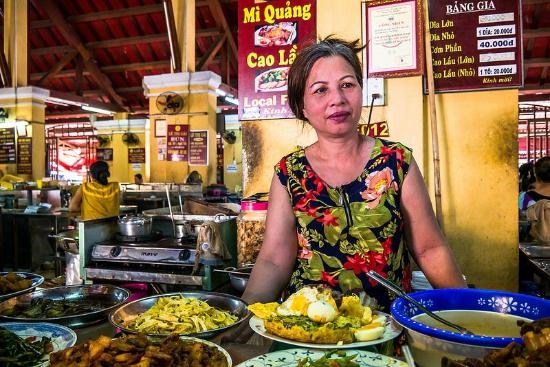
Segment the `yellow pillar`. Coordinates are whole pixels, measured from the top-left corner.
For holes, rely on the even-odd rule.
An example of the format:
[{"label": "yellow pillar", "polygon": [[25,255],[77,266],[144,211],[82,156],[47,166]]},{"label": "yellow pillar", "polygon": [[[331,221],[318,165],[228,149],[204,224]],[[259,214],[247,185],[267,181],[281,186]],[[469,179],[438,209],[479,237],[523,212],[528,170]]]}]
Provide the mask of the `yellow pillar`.
[{"label": "yellow pillar", "polygon": [[[0,91],[0,106],[7,110],[8,114],[7,122],[14,124],[18,121],[27,121],[29,125],[25,132],[32,137],[32,177],[25,177],[29,179],[38,179],[45,176],[45,133],[44,129],[45,115],[45,101],[49,91],[38,88],[28,87],[28,68],[27,64],[28,56],[28,42],[27,38],[28,20],[28,1],[6,0],[4,4],[4,51],[11,74],[13,88],[5,88]],[[17,174],[17,164],[11,164],[5,167],[5,171]],[[18,136],[24,132],[19,130]]]},{"label": "yellow pillar", "polygon": [[[145,95],[149,100],[149,108],[151,136],[150,147],[151,151],[150,164],[150,182],[171,182],[182,183],[189,173],[195,170],[201,174],[204,186],[216,183],[216,161],[217,157],[216,142],[216,117],[217,101],[216,90],[221,83],[221,77],[214,73],[206,71],[191,73],[186,72],[180,73],[146,76],[143,82]],[[160,125],[166,125],[168,130],[172,125],[188,125],[189,131],[207,131],[207,143],[208,165],[189,165],[187,161],[167,161],[167,137],[164,129],[159,129]],[[160,111],[157,101],[165,101],[163,94],[167,92],[179,95],[183,98],[183,108],[175,114],[171,114],[172,111]]]}]

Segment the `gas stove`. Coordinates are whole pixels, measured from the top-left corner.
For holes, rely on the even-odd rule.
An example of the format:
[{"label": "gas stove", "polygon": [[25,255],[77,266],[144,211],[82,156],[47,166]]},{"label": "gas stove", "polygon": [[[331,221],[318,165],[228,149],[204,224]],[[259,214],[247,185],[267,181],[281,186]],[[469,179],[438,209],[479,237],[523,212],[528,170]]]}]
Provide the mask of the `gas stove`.
[{"label": "gas stove", "polygon": [[94,245],[92,249],[90,260],[97,263],[130,263],[141,264],[162,265],[167,266],[174,265],[178,266],[195,264],[196,244],[188,239],[161,238],[153,241],[138,241],[129,239],[105,242]]}]

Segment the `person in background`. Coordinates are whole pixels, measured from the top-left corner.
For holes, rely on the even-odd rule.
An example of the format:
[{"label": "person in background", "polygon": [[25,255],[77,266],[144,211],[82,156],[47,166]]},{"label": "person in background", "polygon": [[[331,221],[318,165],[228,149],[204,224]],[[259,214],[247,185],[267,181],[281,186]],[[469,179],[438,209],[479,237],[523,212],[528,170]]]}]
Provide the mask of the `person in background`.
[{"label": "person in background", "polygon": [[[534,164],[534,171],[535,181],[532,187],[524,193],[520,193],[520,242],[535,242],[546,245],[550,243],[550,156],[539,158]],[[522,218],[527,222],[527,226],[522,226]]]},{"label": "person in background", "polygon": [[84,183],[77,189],[70,202],[69,207],[69,211],[74,212],[80,211],[80,217],[84,220],[95,219],[119,215],[120,199],[120,188],[118,182],[109,182],[110,173],[108,164],[104,161],[97,161],[89,166],[89,181]]},{"label": "person in background", "polygon": [[[538,159],[531,168],[528,167],[524,168],[526,178],[524,183],[522,192],[520,192],[520,203],[519,201],[520,210],[524,211],[538,201],[544,199],[550,200],[550,157],[546,156]],[[528,172],[532,170],[532,174]],[[521,166],[520,168],[520,174],[521,172]],[[528,177],[534,177],[531,179]]]},{"label": "person in background", "polygon": [[134,175],[134,183],[138,185],[144,184],[143,183],[143,178],[141,173],[138,173]]},{"label": "person in background", "polygon": [[[271,183],[264,241],[242,298],[247,304],[272,302],[285,297],[307,284],[321,284],[343,292],[362,291],[371,299],[371,306],[386,312],[395,296],[365,274],[373,270],[411,292],[411,259],[415,261],[434,288],[458,288],[467,286],[451,251],[437,222],[422,175],[410,149],[399,143],[362,135],[357,131],[362,111],[363,70],[357,55],[362,49],[358,40],[348,41],[330,36],[302,49],[290,68],[288,78],[288,103],[295,116],[313,128],[318,138],[316,142],[287,155],[277,163]],[[222,342],[245,342],[252,334],[251,328],[241,327],[222,337]]]},{"label": "person in background", "polygon": [[185,181],[186,184],[201,184],[202,182],[202,177],[198,171],[194,170],[195,171],[190,172]]}]

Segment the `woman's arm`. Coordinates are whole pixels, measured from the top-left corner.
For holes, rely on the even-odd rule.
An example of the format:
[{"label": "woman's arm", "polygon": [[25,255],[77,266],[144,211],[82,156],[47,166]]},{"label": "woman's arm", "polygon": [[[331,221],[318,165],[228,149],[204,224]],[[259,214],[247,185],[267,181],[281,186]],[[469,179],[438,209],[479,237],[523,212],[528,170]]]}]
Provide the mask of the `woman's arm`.
[{"label": "woman's arm", "polygon": [[434,288],[449,288],[466,287],[466,284],[458,267],[436,219],[424,180],[416,163],[413,159],[403,184],[401,198],[401,206],[404,214],[405,228],[409,248],[416,262]]},{"label": "woman's arm", "polygon": [[83,188],[79,187],[74,194],[71,199],[69,205],[69,211],[74,212],[72,211],[77,212],[81,210],[82,194],[82,189]]},{"label": "woman's arm", "polygon": [[266,222],[266,229],[262,246],[244,293],[242,299],[249,303],[260,302],[269,302],[278,299],[290,278],[297,254],[297,240],[295,219],[288,193],[279,181],[275,173],[272,179],[269,197],[269,203]]}]

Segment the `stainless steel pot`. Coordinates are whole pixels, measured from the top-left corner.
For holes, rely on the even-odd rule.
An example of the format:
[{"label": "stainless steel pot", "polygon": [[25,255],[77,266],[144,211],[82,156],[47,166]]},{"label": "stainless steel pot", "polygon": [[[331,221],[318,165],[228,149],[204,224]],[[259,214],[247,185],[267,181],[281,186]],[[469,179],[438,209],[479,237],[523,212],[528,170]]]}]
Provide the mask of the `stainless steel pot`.
[{"label": "stainless steel pot", "polygon": [[224,270],[228,272],[231,286],[236,290],[243,293],[245,289],[250,276],[251,270],[252,272],[253,265],[249,265],[239,268],[229,267]]},{"label": "stainless steel pot", "polygon": [[141,215],[126,215],[118,218],[118,223],[119,231],[121,235],[134,237],[143,236],[147,236],[151,234],[152,228],[152,218]]}]

